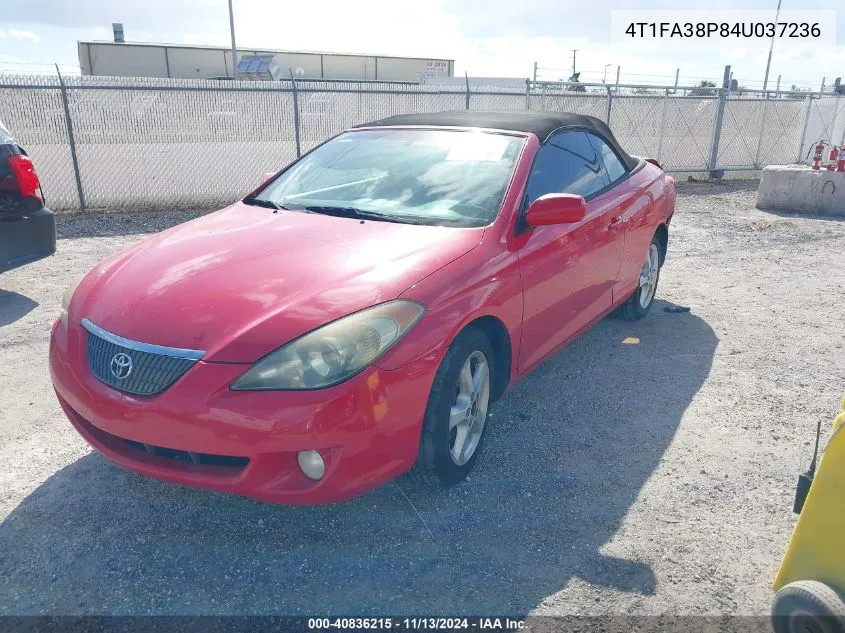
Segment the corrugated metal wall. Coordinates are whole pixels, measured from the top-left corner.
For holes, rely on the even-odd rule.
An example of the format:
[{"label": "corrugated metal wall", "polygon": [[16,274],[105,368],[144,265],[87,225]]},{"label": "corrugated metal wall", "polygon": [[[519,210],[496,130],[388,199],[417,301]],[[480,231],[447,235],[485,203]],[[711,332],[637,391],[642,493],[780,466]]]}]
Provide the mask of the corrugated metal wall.
[{"label": "corrugated metal wall", "polygon": [[[107,42],[78,42],[78,50],[82,74],[98,76],[200,78],[232,76],[231,51],[225,48],[137,44],[118,44]],[[279,51],[239,48],[238,55],[265,54],[274,55],[277,66],[286,75],[292,72],[303,78],[318,78],[348,80],[418,81],[420,73],[430,72],[432,64],[439,64],[441,75],[451,76],[455,67],[452,60],[391,57]]]}]

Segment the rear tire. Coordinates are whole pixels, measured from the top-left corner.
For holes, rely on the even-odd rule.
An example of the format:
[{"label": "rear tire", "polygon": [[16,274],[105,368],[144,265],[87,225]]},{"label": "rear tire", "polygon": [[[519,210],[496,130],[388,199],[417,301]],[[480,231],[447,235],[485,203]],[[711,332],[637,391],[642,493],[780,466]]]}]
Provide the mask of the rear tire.
[{"label": "rear tire", "polygon": [[493,350],[486,333],[472,327],[462,332],[453,342],[440,364],[430,393],[424,418],[417,461],[409,475],[425,483],[447,487],[461,482],[472,469],[483,446],[496,367]]},{"label": "rear tire", "polygon": [[637,289],[621,307],[620,313],[626,320],[635,321],[642,319],[649,311],[653,304],[659,279],[662,256],[661,251],[662,247],[660,239],[655,233],[646,253],[645,260],[641,270]]},{"label": "rear tire", "polygon": [[815,581],[798,581],[787,585],[777,592],[772,610],[772,622],[775,633],[845,633],[845,604],[840,596],[831,588],[823,583]]}]

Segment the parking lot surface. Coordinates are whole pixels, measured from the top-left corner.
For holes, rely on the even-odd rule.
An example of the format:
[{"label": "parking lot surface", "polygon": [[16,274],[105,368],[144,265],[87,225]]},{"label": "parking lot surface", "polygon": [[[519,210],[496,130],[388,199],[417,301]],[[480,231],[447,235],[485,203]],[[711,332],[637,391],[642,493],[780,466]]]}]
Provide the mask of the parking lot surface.
[{"label": "parking lot surface", "polygon": [[[845,386],[845,265],[845,222],[773,215],[754,209],[756,183],[682,184],[670,233],[669,252],[651,314],[636,324],[609,317],[542,366],[495,405],[486,446],[469,481],[447,491],[433,490],[403,479],[355,500],[322,508],[274,506],[143,478],[119,469],[91,451],[64,418],[52,392],[47,367],[49,328],[58,314],[64,287],[104,256],[196,213],[110,214],[60,217],[57,255],[0,276],[0,350],[3,380],[0,395],[0,614],[527,614],[765,614],[771,601],[770,584],[794,524],[791,508],[796,474],[808,467],[817,420],[828,430]],[[665,312],[671,304],[691,307],[688,313]]]}]

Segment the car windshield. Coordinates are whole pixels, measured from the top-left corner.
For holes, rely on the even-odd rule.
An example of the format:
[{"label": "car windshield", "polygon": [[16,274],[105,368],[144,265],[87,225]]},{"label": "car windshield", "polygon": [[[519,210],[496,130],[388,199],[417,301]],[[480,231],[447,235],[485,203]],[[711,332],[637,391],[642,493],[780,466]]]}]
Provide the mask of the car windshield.
[{"label": "car windshield", "polygon": [[379,129],[347,132],[329,141],[302,158],[251,199],[255,203],[327,213],[341,212],[349,216],[421,224],[470,227],[487,226],[498,213],[524,141],[524,137],[474,131],[407,129]]}]

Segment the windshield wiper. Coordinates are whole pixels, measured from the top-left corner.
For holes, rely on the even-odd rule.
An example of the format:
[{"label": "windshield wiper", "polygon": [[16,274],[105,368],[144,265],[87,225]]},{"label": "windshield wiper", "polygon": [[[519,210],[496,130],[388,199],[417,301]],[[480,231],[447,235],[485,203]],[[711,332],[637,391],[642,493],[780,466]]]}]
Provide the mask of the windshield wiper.
[{"label": "windshield wiper", "polygon": [[324,206],[319,205],[302,207],[304,210],[333,216],[373,220],[407,224],[422,225],[427,224],[415,218],[411,218],[407,216],[384,214],[379,212],[363,210],[352,207],[332,206]]},{"label": "windshield wiper", "polygon": [[269,208],[276,210],[297,211],[307,213],[313,212],[301,205],[294,205],[283,202],[277,202],[270,200],[257,198],[250,196],[245,197],[242,201],[247,204]]},{"label": "windshield wiper", "polygon": [[417,219],[404,216],[398,216],[363,210],[352,207],[321,205],[310,206],[292,205],[285,203],[280,203],[270,200],[248,196],[242,200],[246,204],[279,210],[299,211],[309,213],[317,213],[341,217],[360,219],[419,225],[427,224]]},{"label": "windshield wiper", "polygon": [[260,199],[253,196],[248,196],[243,199],[244,203],[249,205],[275,209],[276,210],[289,210],[285,206],[275,202],[271,200],[264,199]]}]

